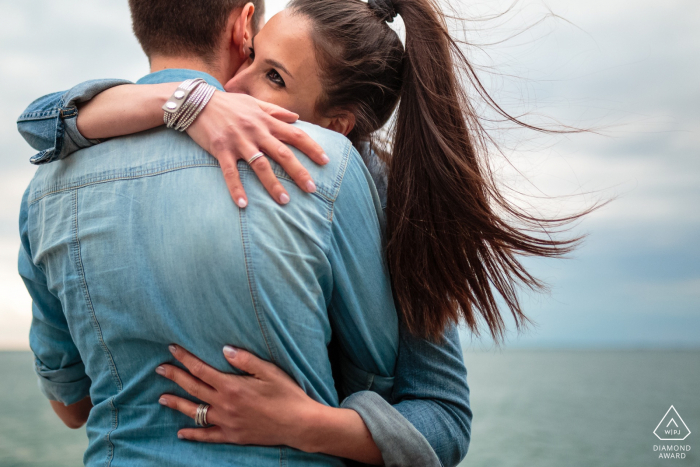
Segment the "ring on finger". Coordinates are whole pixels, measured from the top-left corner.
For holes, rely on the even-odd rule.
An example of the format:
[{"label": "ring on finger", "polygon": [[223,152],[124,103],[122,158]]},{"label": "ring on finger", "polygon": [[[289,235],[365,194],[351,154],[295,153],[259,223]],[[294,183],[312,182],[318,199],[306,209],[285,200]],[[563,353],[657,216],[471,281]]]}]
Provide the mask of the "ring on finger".
[{"label": "ring on finger", "polygon": [[260,158],[264,156],[264,154],[263,152],[259,152],[257,153],[247,160],[248,165],[250,165],[255,161]]},{"label": "ring on finger", "polygon": [[200,404],[197,409],[195,417],[195,422],[196,426],[201,426],[203,427],[208,425],[207,419],[207,415],[210,405],[206,404]]}]

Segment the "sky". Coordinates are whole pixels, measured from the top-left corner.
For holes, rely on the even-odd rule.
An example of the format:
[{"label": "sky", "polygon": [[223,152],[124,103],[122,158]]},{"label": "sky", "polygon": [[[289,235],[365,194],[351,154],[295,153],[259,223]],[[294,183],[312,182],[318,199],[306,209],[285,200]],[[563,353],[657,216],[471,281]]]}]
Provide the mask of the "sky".
[{"label": "sky", "polygon": [[[613,201],[582,220],[571,235],[587,234],[586,242],[566,260],[526,259],[527,266],[550,285],[548,294],[523,294],[524,311],[537,324],[519,334],[511,327],[505,347],[700,347],[700,150],[700,3],[693,0],[591,0],[587,2],[522,0],[503,15],[512,1],[453,2],[465,22],[451,24],[454,34],[471,44],[464,49],[495,99],[509,111],[536,123],[569,125],[596,130],[585,134],[559,136],[539,135],[497,127],[493,133],[507,159],[495,155],[492,162],[504,186],[530,196],[517,198],[545,214],[570,213],[599,201]],[[16,132],[15,119],[34,98],[95,78],[124,78],[135,80],[148,72],[148,63],[131,31],[127,0],[27,0],[20,2],[0,0],[0,131],[0,349],[27,349],[32,304],[15,269],[19,243],[17,224],[20,199],[35,170],[27,161],[35,153]],[[488,348],[493,344],[487,337],[478,339],[465,330],[461,333],[465,347]],[[285,5],[280,1],[267,1],[268,18]],[[400,17],[393,25],[401,30]]]}]

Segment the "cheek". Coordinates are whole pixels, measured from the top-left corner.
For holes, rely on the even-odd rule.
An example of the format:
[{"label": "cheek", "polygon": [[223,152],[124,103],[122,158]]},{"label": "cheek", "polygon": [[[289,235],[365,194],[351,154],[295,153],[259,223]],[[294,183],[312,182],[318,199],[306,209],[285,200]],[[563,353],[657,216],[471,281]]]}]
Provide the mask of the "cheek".
[{"label": "cheek", "polygon": [[320,125],[322,120],[316,114],[315,108],[313,104],[314,100],[306,98],[300,99],[293,99],[296,101],[290,106],[295,108],[294,109],[290,109],[299,115],[301,120]]},{"label": "cheek", "polygon": [[314,105],[315,100],[302,94],[290,95],[286,90],[280,89],[275,89],[267,80],[263,73],[256,69],[254,65],[247,64],[242,66],[233,78],[227,82],[224,87],[227,92],[246,94],[263,101],[274,104],[299,114],[301,119],[307,121],[314,123],[318,123],[315,118]]},{"label": "cheek", "polygon": [[316,103],[320,97],[320,93],[312,87],[305,86],[290,96],[290,110],[291,110],[299,115],[301,120],[322,126],[325,119],[316,112]]}]

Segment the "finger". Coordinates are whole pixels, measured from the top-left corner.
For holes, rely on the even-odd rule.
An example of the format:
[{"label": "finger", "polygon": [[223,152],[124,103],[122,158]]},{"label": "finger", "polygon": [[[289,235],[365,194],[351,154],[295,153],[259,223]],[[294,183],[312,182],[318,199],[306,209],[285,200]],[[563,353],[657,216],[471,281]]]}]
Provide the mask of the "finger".
[{"label": "finger", "polygon": [[315,162],[321,165],[325,165],[329,160],[322,147],[317,143],[302,130],[300,128],[280,122],[272,123],[272,134],[278,139],[297,148]]},{"label": "finger", "polygon": [[273,104],[262,101],[258,101],[260,108],[269,115],[273,117],[286,123],[294,123],[299,119],[299,115],[295,113],[283,108]]},{"label": "finger", "polygon": [[263,185],[268,192],[278,203],[283,205],[288,203],[290,199],[289,195],[277,178],[274,173],[269,162],[266,157],[260,157],[253,162],[250,166],[256,174]]},{"label": "finger", "polygon": [[183,348],[176,345],[170,344],[169,349],[173,356],[185,366],[193,376],[201,380],[205,383],[215,388],[219,387],[223,382],[223,374],[207,364]]},{"label": "finger", "polygon": [[211,403],[215,395],[215,390],[210,386],[204,383],[187,372],[175,366],[167,364],[164,364],[159,366],[156,370],[158,374],[174,382],[194,398]]},{"label": "finger", "polygon": [[261,150],[267,154],[281,166],[292,178],[301,189],[309,193],[316,192],[316,186],[310,174],[299,161],[291,150],[285,144],[270,136],[265,142],[261,144]]},{"label": "finger", "polygon": [[[200,404],[188,400],[180,397],[169,394],[163,394],[159,399],[160,404],[171,409],[176,410],[195,420],[197,410]],[[210,406],[207,412],[206,420],[208,424],[215,425],[219,425],[221,421],[218,413],[214,407]]]},{"label": "finger", "polygon": [[178,438],[198,442],[223,444],[227,442],[223,429],[217,426],[194,429],[191,428],[187,429],[183,429],[178,432]]},{"label": "finger", "polygon": [[274,371],[279,369],[273,364],[261,359],[250,352],[227,345],[223,349],[224,356],[229,363],[236,368],[258,378],[264,377],[274,374]]},{"label": "finger", "polygon": [[226,154],[217,156],[224,177],[231,196],[234,201],[239,208],[245,208],[248,203],[247,197],[241,181],[239,172],[237,166],[237,161],[233,154],[227,152]]}]

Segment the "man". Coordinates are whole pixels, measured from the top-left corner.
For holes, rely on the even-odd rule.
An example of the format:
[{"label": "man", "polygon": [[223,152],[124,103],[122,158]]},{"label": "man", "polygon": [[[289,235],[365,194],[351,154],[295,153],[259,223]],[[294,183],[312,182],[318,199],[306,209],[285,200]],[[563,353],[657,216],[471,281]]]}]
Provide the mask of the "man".
[{"label": "man", "polygon": [[[207,292],[187,285],[199,272],[211,279],[204,271],[217,267],[222,253],[217,246],[227,242],[205,221],[230,217],[231,207],[225,205],[215,178],[205,178],[209,185],[188,172],[197,173],[206,163],[163,174],[161,170],[149,171],[146,176],[123,176],[140,163],[142,168],[172,160],[172,153],[143,161],[144,150],[176,142],[184,153],[199,154],[199,149],[178,135],[165,130],[148,135],[111,141],[87,154],[79,153],[80,171],[71,162],[42,171],[24,197],[21,224],[24,244],[19,268],[33,297],[35,318],[32,330],[32,347],[37,356],[37,370],[44,390],[57,412],[71,426],[81,426],[93,403],[84,397],[89,393],[98,400],[92,414],[96,426],[108,420],[112,428],[106,432],[91,433],[91,445],[85,457],[88,464],[111,460],[124,453],[132,465],[140,452],[182,455],[176,444],[155,448],[147,442],[161,434],[153,431],[168,416],[161,412],[145,410],[138,424],[125,418],[131,400],[139,400],[145,382],[153,381],[144,372],[152,372],[152,361],[169,359],[150,345],[142,348],[142,355],[130,355],[126,350],[140,349],[122,341],[145,339],[148,334],[161,334],[190,345],[206,360],[224,370],[222,356],[204,345],[207,329],[220,326],[214,309],[200,313],[212,318],[208,326],[187,325],[187,302],[195,314]],[[172,2],[131,0],[135,31],[149,57],[153,73],[139,82],[144,83],[168,82],[200,77],[219,88],[240,66],[240,54],[233,53],[252,35],[259,20],[252,5],[234,1],[186,2],[176,9]],[[303,146],[321,160],[321,150],[294,131],[279,139]],[[181,217],[190,207],[197,214],[190,221],[202,223],[201,229],[158,213],[172,209]],[[265,186],[277,202],[289,202],[287,190],[277,181]],[[109,377],[90,381],[84,367],[108,367]],[[113,333],[130,329],[122,320],[133,320],[148,328],[120,337]],[[226,179],[233,198],[241,207],[238,175]],[[231,153],[218,157],[222,167],[252,155]],[[135,153],[138,157],[98,158],[99,153],[111,151]],[[124,196],[130,199],[129,211],[115,213],[113,209]],[[153,313],[153,319],[141,320],[123,310]],[[269,124],[269,115],[258,108],[260,127]],[[106,228],[114,241],[108,244],[97,241]],[[214,456],[234,448],[207,446]],[[236,323],[238,328],[223,331],[243,333],[251,323]],[[132,423],[130,436],[117,436],[125,430],[118,425]],[[197,198],[218,201],[204,205],[186,202]],[[269,167],[264,157],[257,163],[262,174]],[[142,212],[134,209],[133,205],[155,204]],[[421,344],[415,344],[403,354],[416,354]],[[177,198],[174,209],[163,192]],[[151,214],[136,219],[127,217],[135,212]],[[164,317],[175,310],[183,313],[170,320]],[[158,259],[157,264],[141,262],[143,257]],[[186,236],[172,234],[175,229],[187,229]],[[265,349],[250,345],[257,354],[265,355]],[[245,282],[244,278],[228,278],[227,283]],[[207,214],[201,211],[213,204],[217,206]],[[270,456],[269,451],[261,450],[255,456]],[[301,186],[311,179],[308,169]],[[230,303],[243,310],[247,304]],[[145,300],[155,309],[143,308]],[[192,461],[201,464],[202,456]],[[214,247],[201,248],[206,242]],[[49,263],[51,271],[42,270]],[[194,26],[192,18],[201,20]]]}]

